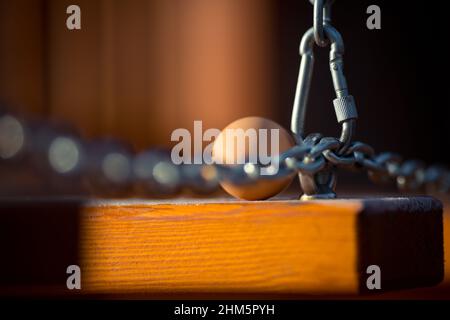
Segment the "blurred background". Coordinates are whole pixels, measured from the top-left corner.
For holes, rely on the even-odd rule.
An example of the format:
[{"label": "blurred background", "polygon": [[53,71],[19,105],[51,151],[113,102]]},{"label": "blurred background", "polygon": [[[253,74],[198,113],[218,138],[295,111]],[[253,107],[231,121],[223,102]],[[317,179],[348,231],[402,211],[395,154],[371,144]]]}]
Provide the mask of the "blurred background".
[{"label": "blurred background", "polygon": [[[114,137],[128,142],[137,151],[156,146],[170,147],[170,133],[177,128],[193,129],[193,120],[202,120],[205,128],[222,128],[234,120],[247,116],[260,116],[270,118],[289,128],[292,105],[300,60],[298,49],[301,36],[312,24],[312,6],[308,0],[93,0],[0,0],[0,102],[19,113],[71,123],[86,138]],[[446,43],[448,25],[444,25],[442,1],[427,5],[421,2],[348,0],[337,0],[333,7],[333,24],[342,34],[346,45],[345,70],[350,92],[356,99],[359,115],[356,139],[369,143],[378,151],[395,151],[407,158],[421,158],[430,164],[436,162],[448,164],[448,118],[449,95],[446,87],[449,64]],[[336,136],[339,132],[332,104],[334,94],[328,64],[328,49],[316,48],[316,63],[307,118],[307,131]],[[82,30],[69,31],[66,27],[66,8],[72,4],[80,5]],[[366,28],[367,6],[377,4],[381,9],[382,30],[370,30]],[[340,185],[354,186],[367,181],[366,176],[352,175],[339,181]]]}]

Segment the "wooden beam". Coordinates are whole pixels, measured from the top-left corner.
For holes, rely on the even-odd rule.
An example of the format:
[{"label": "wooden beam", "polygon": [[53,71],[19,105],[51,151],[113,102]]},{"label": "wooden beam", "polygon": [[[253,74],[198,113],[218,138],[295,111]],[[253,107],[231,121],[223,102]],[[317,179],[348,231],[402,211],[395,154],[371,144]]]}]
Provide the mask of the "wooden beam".
[{"label": "wooden beam", "polygon": [[66,289],[66,267],[71,264],[79,264],[82,271],[82,294],[155,295],[216,294],[228,297],[238,295],[250,296],[261,295],[353,295],[366,292],[366,268],[370,265],[377,265],[381,267],[382,291],[436,285],[443,279],[443,253],[442,208],[439,202],[430,197],[366,200],[342,200],[309,202],[285,201],[248,202],[236,201],[185,201],[152,202],[135,200],[91,202],[69,201],[48,202],[22,201],[2,201],[0,208],[0,248],[3,253],[0,275],[8,275],[8,279],[0,278],[0,294],[22,294],[37,292],[44,294],[68,294],[73,292]]}]

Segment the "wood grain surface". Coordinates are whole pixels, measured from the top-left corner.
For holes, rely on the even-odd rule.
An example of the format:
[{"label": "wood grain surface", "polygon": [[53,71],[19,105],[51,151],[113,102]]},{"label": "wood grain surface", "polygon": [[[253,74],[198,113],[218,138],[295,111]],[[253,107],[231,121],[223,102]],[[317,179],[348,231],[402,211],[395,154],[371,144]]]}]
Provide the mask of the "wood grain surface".
[{"label": "wood grain surface", "polygon": [[378,264],[382,271],[382,291],[387,291],[436,285],[443,279],[442,206],[431,198],[400,198],[395,199],[318,201],[314,202],[282,201],[250,202],[238,201],[182,201],[152,202],[135,200],[90,202],[62,201],[51,203],[44,201],[1,202],[0,214],[3,222],[0,228],[3,261],[0,267],[0,285],[0,294],[34,295],[38,294],[74,294],[66,289],[66,267],[71,264],[79,264],[82,271],[82,290],[77,294],[126,296],[145,295],[166,297],[199,295],[205,297],[220,295],[224,297],[265,295],[269,297],[286,296],[348,296],[366,293],[367,265]]},{"label": "wood grain surface", "polygon": [[358,277],[354,271],[357,248],[355,238],[356,213],[360,210],[357,203],[336,205],[331,212],[326,205],[299,205],[295,203],[241,203],[231,204],[222,203],[202,205],[177,205],[137,206],[105,208],[99,212],[98,208],[87,208],[82,222],[81,255],[83,268],[86,272],[84,281],[86,289],[101,292],[120,291],[185,292],[214,291],[237,292],[317,292],[329,283],[331,292],[347,292],[356,291],[358,287]]}]

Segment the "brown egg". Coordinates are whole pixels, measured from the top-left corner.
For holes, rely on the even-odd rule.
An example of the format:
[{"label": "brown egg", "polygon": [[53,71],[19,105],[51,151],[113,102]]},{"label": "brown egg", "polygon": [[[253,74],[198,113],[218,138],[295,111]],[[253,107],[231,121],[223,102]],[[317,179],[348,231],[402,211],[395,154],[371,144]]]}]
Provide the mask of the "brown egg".
[{"label": "brown egg", "polygon": [[[215,141],[213,146],[212,157],[215,162],[230,166],[243,164],[240,160],[245,159],[245,163],[255,159],[260,160],[265,164],[263,158],[259,158],[258,151],[262,143],[267,144],[267,155],[271,156],[275,156],[289,149],[295,145],[294,139],[287,130],[278,124],[270,120],[259,117],[248,117],[237,120],[225,127]],[[295,172],[291,176],[285,177],[279,179],[267,180],[260,179],[254,183],[243,185],[236,185],[226,181],[221,181],[221,186],[231,195],[237,198],[248,200],[260,200],[267,199],[276,195],[288,186],[292,182]],[[243,138],[236,138],[239,131],[249,133]],[[275,133],[272,139],[271,129],[278,129],[278,140]],[[266,136],[260,134],[260,129],[267,129]],[[271,144],[278,142],[278,148]],[[242,130],[235,131],[237,128]],[[247,131],[249,128],[254,130]]]}]

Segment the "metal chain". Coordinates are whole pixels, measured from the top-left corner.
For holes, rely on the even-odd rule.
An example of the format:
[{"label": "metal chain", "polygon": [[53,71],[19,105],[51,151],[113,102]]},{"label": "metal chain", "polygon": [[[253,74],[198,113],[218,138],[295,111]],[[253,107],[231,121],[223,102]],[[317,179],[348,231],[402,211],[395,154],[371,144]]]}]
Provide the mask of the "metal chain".
[{"label": "metal chain", "polygon": [[331,6],[335,0],[310,0],[314,7],[314,18],[313,22],[314,34],[315,41],[318,46],[325,47],[329,44],[329,41],[325,35],[324,28],[324,24],[328,24],[331,23]]},{"label": "metal chain", "polygon": [[[294,104],[291,128],[298,144],[279,155],[267,169],[273,169],[273,175],[261,175],[261,165],[249,163],[242,165],[200,165],[192,164],[174,165],[167,150],[150,150],[134,155],[120,143],[110,142],[88,142],[65,128],[56,128],[47,124],[28,122],[13,113],[0,109],[0,171],[23,167],[34,167],[59,181],[70,183],[81,180],[89,185],[89,190],[102,191],[133,189],[147,195],[172,195],[186,188],[198,193],[208,193],[217,190],[221,181],[227,181],[237,185],[253,184],[261,179],[275,180],[298,174],[304,194],[302,199],[335,198],[336,170],[340,168],[348,170],[367,172],[372,181],[384,183],[394,181],[400,190],[422,190],[433,193],[437,192],[448,193],[450,188],[450,172],[443,166],[426,167],[420,160],[403,161],[399,155],[392,153],[376,154],[370,145],[352,141],[354,126],[357,116],[356,107],[353,97],[349,94],[343,70],[344,43],[340,34],[331,24],[331,6],[333,0],[310,0],[314,5],[314,26],[305,33],[299,48],[302,58]],[[342,125],[341,138],[324,137],[320,134],[310,134],[304,138],[304,122],[314,60],[313,47],[315,42],[318,46],[330,46],[330,69],[337,98],[333,101],[338,122]]]},{"label": "metal chain", "polygon": [[[332,198],[336,196],[334,192],[336,182],[335,169],[339,167],[354,170],[366,170],[373,181],[380,182],[395,180],[400,190],[418,190],[424,187],[429,191],[449,192],[450,176],[449,171],[442,166],[433,166],[426,169],[422,161],[410,160],[402,163],[400,156],[390,153],[375,154],[373,148],[364,143],[351,141],[354,133],[354,124],[357,118],[356,104],[353,97],[349,94],[343,70],[343,63],[344,43],[340,34],[331,24],[331,6],[334,0],[309,0],[314,6],[314,18],[313,27],[304,34],[300,46],[301,63],[293,109],[291,129],[295,135],[298,145],[284,154],[280,162],[285,164],[288,168],[299,171],[300,183],[305,194],[302,198],[306,200],[320,198]],[[338,122],[342,124],[342,131],[340,139],[332,138],[323,138],[318,134],[311,135],[303,139],[305,118],[314,62],[313,41],[320,47],[331,45],[330,56],[330,68],[337,97],[333,102]]]},{"label": "metal chain", "polygon": [[[399,155],[390,152],[376,154],[370,145],[360,142],[351,142],[345,152],[340,152],[342,143],[339,139],[315,134],[308,135],[303,142],[280,154],[274,161],[277,165],[276,175],[261,175],[262,166],[250,163],[232,166],[224,165],[199,165],[191,164],[175,165],[171,160],[169,152],[162,150],[150,150],[134,155],[121,145],[113,142],[103,143],[86,141],[66,130],[55,129],[43,122],[38,125],[27,122],[11,113],[2,113],[0,117],[0,168],[18,172],[25,167],[32,167],[69,184],[80,178],[89,183],[89,190],[94,189],[96,194],[113,189],[137,188],[141,194],[154,196],[173,195],[183,189],[189,189],[201,194],[217,191],[220,181],[227,181],[237,185],[250,185],[261,179],[276,180],[298,173],[305,176],[322,177],[327,170],[342,169],[367,172],[372,181],[379,183],[395,182],[401,191],[419,190],[434,193],[448,193],[450,189],[450,172],[443,166],[425,167],[422,161],[414,160],[403,161]],[[331,180],[326,182],[331,185],[335,184],[334,174]]]},{"label": "metal chain", "polygon": [[227,167],[221,168],[221,178],[227,180],[231,178],[233,183],[251,183],[259,179],[277,179],[297,173],[309,175],[316,175],[329,165],[351,171],[365,171],[373,182],[380,183],[395,182],[401,191],[425,191],[431,193],[448,193],[450,189],[450,171],[442,165],[425,166],[421,160],[411,160],[403,161],[398,154],[387,152],[376,154],[374,150],[370,145],[360,142],[353,142],[344,154],[340,155],[338,151],[341,144],[338,139],[330,137],[322,137],[317,134],[309,135],[305,140],[318,141],[315,145],[296,146],[281,154],[278,160],[279,166],[279,174],[272,176],[259,176],[259,169],[256,165],[252,165],[252,170],[245,170],[245,166],[237,167]]},{"label": "metal chain", "polygon": [[[292,113],[291,130],[294,134],[298,145],[312,146],[316,143],[314,139],[304,139],[305,118],[313,72],[314,60],[314,44],[321,46],[330,45],[329,64],[336,96],[333,103],[337,120],[342,128],[338,146],[336,146],[336,153],[339,157],[346,152],[351,144],[355,129],[355,123],[358,116],[355,100],[349,92],[344,72],[344,42],[342,36],[331,24],[330,10],[332,1],[314,0],[314,24],[302,37],[299,50],[301,57],[299,73]],[[335,191],[336,183],[336,170],[332,162],[328,161],[326,165],[319,172],[313,173],[307,173],[299,172],[300,183],[304,193],[303,199],[308,200],[322,198],[328,199],[336,197]]]}]

